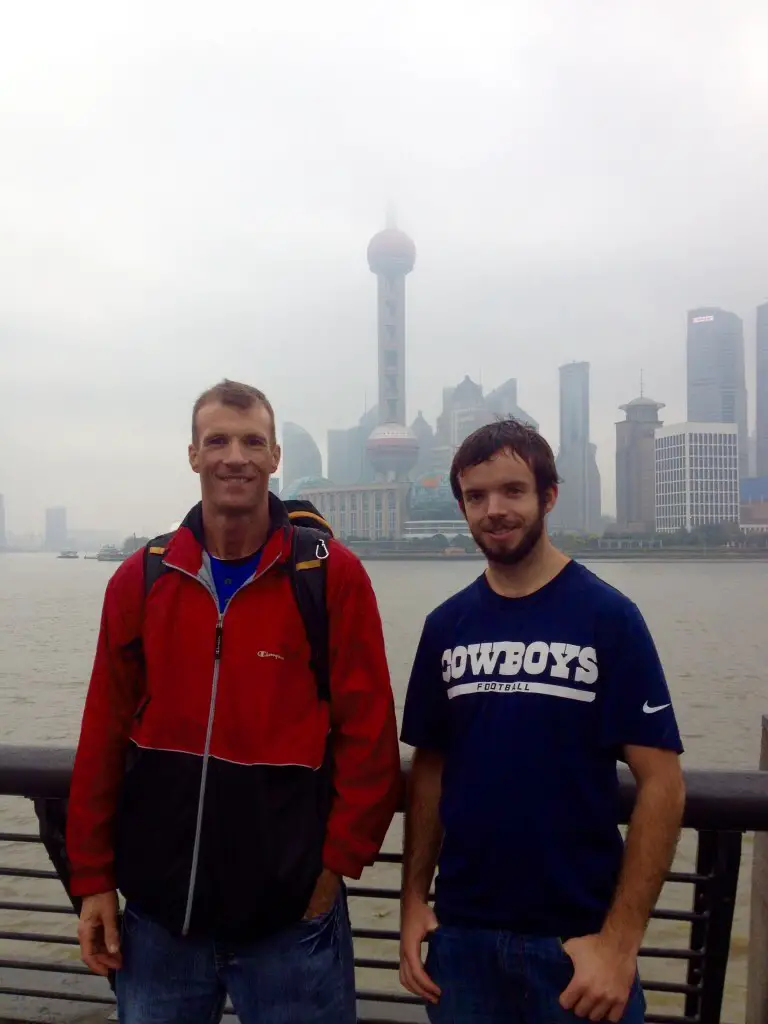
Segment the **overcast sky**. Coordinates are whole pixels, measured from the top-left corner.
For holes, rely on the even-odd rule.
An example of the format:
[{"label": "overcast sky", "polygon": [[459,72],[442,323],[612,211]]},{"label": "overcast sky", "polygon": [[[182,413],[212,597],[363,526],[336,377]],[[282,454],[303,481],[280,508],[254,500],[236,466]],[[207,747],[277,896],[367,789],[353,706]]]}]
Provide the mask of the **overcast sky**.
[{"label": "overcast sky", "polygon": [[557,446],[558,365],[574,358],[592,362],[592,423],[607,510],[614,509],[614,426],[620,404],[636,396],[643,367],[647,393],[666,403],[666,422],[684,419],[685,310],[701,303],[731,308],[745,318],[752,422],[754,306],[768,297],[768,11],[765,0],[625,0],[335,0],[274,3],[157,0],[120,5],[93,0],[0,2],[0,481],[13,531],[41,530],[45,505],[66,504],[72,526],[160,532],[196,501],[197,483],[186,465],[189,409],[198,392],[226,374],[263,387],[284,419],[299,421],[325,449],[325,429],[351,425],[376,397],[375,282],[364,253],[391,197],[419,252],[408,286],[407,339],[408,415],[439,413],[441,387],[469,374],[488,388],[517,376],[520,401]]}]

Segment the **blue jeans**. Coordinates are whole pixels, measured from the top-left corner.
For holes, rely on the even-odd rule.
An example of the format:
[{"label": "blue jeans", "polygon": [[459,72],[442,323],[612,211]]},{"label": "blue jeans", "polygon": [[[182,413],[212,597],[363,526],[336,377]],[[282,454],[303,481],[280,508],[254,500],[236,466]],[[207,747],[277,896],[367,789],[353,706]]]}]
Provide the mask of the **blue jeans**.
[{"label": "blue jeans", "polygon": [[[441,926],[431,936],[425,968],[432,979],[440,986],[442,994],[438,1004],[427,1006],[430,1024],[572,1024],[585,1021],[559,1005],[559,998],[573,976],[572,962],[562,947],[559,939],[516,935],[509,932]],[[639,981],[636,977],[622,1020],[622,1024],[643,1024],[645,1010],[645,1001]]]},{"label": "blue jeans", "polygon": [[122,929],[123,966],[115,975],[119,1024],[216,1024],[221,1018],[227,994],[230,998],[241,1024],[356,1024],[355,982],[351,931],[345,896],[342,892],[331,911],[309,921],[302,921],[268,938],[244,945],[228,945],[208,940],[174,937],[160,926],[126,907]]}]

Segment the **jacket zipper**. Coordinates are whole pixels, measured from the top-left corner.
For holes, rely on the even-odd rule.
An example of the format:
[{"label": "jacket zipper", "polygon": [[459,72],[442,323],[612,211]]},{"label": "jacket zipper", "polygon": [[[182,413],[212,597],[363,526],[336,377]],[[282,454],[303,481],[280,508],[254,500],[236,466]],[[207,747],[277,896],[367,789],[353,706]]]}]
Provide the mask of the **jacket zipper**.
[{"label": "jacket zipper", "polygon": [[197,581],[208,591],[215,603],[218,613],[215,636],[214,663],[210,704],[203,757],[190,878],[182,932],[182,936],[187,936],[190,928],[197,874],[198,870],[203,818],[211,740],[215,712],[223,638],[223,621],[227,609],[236,595],[271,569],[280,558],[279,553],[269,565],[260,570],[233,593],[224,611],[220,610],[216,592],[201,577],[170,563],[165,563],[169,567]]}]

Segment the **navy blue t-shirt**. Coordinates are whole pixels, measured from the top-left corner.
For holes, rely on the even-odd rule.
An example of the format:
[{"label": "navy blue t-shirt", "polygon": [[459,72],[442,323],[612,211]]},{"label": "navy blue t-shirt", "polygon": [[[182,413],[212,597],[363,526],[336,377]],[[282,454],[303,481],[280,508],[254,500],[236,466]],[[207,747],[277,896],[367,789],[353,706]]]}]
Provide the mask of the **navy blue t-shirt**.
[{"label": "navy blue t-shirt", "polygon": [[223,613],[232,595],[257,571],[260,561],[261,551],[241,559],[223,560],[209,554],[212,575],[218,599],[220,611]]},{"label": "navy blue t-shirt", "polygon": [[624,847],[618,830],[618,764],[624,745],[642,745],[683,752],[666,680],[652,639],[635,604],[573,560],[552,581],[530,596],[512,599],[494,593],[484,575],[427,616],[411,675],[404,710],[401,739],[410,746],[442,752],[445,757],[440,811],[444,834],[436,882],[436,913],[441,923],[507,929],[522,934],[570,937],[600,930],[615,888]]}]

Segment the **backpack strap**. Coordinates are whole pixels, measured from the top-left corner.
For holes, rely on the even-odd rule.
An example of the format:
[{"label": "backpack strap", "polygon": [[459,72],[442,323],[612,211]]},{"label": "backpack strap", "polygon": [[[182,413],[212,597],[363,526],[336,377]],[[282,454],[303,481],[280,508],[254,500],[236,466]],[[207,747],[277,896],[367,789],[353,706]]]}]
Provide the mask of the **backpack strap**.
[{"label": "backpack strap", "polygon": [[302,618],[310,649],[310,666],[315,676],[319,701],[330,701],[330,671],[329,628],[326,595],[328,548],[329,535],[325,530],[294,525],[291,540],[291,551],[288,567],[294,597]]},{"label": "backpack strap", "polygon": [[144,595],[145,601],[156,580],[168,569],[163,562],[163,556],[169,542],[175,533],[171,532],[152,539],[145,545],[143,553]]}]

